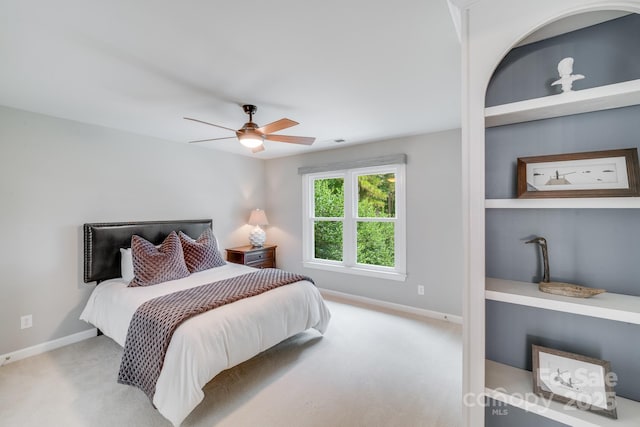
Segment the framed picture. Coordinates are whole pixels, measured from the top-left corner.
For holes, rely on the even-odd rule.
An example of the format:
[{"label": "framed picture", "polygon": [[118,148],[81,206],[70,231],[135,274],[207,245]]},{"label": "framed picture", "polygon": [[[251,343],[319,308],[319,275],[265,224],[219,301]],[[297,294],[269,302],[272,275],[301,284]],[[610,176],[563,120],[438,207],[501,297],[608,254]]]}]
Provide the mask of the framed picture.
[{"label": "framed picture", "polygon": [[552,198],[640,196],[640,180],[637,148],[625,149],[528,157],[518,158],[517,165],[517,198]]},{"label": "framed picture", "polygon": [[613,387],[617,381],[617,376],[610,372],[610,362],[534,345],[532,347],[534,393],[581,409],[591,411],[617,420],[617,414],[615,398]]}]

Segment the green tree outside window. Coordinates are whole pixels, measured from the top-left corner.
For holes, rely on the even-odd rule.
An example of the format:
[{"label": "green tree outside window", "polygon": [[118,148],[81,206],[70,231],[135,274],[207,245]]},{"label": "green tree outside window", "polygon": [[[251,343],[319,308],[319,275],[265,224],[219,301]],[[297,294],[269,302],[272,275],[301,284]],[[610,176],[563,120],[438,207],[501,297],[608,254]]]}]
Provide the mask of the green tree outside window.
[{"label": "green tree outside window", "polygon": [[[395,218],[395,173],[363,175],[358,176],[358,204],[357,211],[359,219],[370,219],[366,221],[357,221],[357,249],[356,262],[364,264],[393,267],[395,263],[394,243],[395,245],[394,226],[393,222],[375,221],[370,220],[377,218]],[[328,218],[316,220],[314,224],[314,258],[339,261],[343,261],[343,221],[329,220],[329,218],[344,218],[344,178],[326,178],[314,180],[314,202],[316,218]]]}]

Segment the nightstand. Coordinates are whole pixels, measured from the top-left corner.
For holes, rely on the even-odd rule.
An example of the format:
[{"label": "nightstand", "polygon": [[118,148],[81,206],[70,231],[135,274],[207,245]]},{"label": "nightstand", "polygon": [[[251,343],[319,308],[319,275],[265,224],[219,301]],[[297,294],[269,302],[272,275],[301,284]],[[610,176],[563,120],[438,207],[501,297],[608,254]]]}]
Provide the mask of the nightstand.
[{"label": "nightstand", "polygon": [[262,247],[254,247],[250,245],[226,249],[227,255],[227,261],[234,263],[247,265],[248,266],[258,268],[275,268],[276,264],[276,249],[277,245],[265,245]]}]

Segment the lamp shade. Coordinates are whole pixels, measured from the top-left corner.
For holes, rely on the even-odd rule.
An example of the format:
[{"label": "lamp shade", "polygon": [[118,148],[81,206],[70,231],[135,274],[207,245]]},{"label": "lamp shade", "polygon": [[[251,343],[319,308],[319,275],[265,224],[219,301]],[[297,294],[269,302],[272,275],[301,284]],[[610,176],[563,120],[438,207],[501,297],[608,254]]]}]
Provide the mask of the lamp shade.
[{"label": "lamp shade", "polygon": [[251,212],[251,214],[248,223],[250,225],[258,226],[263,225],[269,225],[268,220],[266,215],[264,211],[260,209],[256,209]]}]

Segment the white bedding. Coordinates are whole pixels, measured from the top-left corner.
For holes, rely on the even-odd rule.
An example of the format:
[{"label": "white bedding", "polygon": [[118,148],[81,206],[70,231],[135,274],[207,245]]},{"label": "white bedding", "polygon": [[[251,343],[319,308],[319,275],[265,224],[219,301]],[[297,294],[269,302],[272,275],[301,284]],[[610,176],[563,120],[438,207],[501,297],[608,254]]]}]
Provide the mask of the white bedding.
[{"label": "white bedding", "polygon": [[[203,388],[215,375],[252,357],[291,336],[311,327],[323,334],[331,317],[317,288],[307,281],[301,281],[271,290],[262,294],[226,305],[191,318],[177,328],[169,345],[162,370],[157,383],[153,403],[160,413],[177,427],[204,398]],[[256,270],[242,265],[229,263],[224,266],[195,273],[185,278],[146,287],[127,288],[124,279],[109,280],[98,285],[90,297],[80,319],[90,323],[124,347],[129,323],[138,306],[150,299],[173,292],[229,278]]]}]

